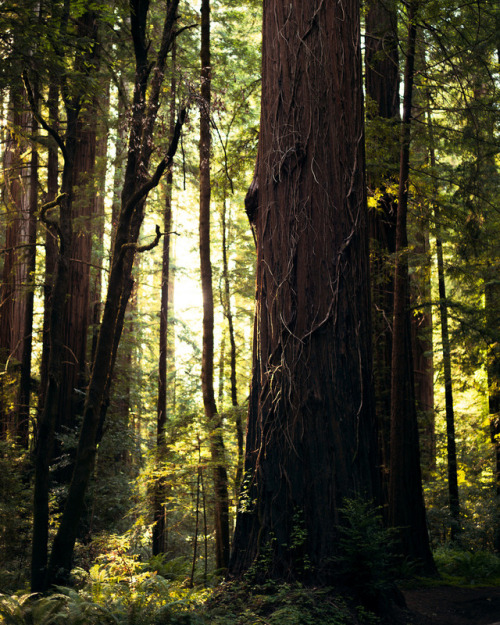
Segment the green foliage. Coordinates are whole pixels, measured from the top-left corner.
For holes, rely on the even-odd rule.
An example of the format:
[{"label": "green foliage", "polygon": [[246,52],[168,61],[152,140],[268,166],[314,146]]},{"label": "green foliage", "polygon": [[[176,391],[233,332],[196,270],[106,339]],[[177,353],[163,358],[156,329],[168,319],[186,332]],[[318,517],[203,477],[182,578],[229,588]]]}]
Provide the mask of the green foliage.
[{"label": "green foliage", "polygon": [[358,615],[356,609],[351,609],[344,599],[328,588],[320,589],[305,588],[299,585],[252,585],[245,583],[231,583],[223,585],[207,602],[201,612],[206,622],[215,625],[253,625],[257,623],[266,623],[270,625],[368,625],[373,622],[373,614],[366,611]]},{"label": "green foliage", "polygon": [[395,550],[394,532],[384,528],[380,512],[373,504],[357,497],[356,499],[346,499],[341,509],[342,517],[342,522],[339,528],[340,536],[339,545],[340,553],[336,560],[340,580],[358,591],[362,597],[369,601],[375,600],[382,594],[392,589],[397,572],[397,561],[394,554]]},{"label": "green foliage", "polygon": [[474,585],[477,584],[493,584],[498,585],[500,582],[500,557],[492,553],[483,550],[473,552],[451,547],[439,547],[434,553],[434,558],[439,571],[445,580],[457,583]]},{"label": "green foliage", "polygon": [[28,478],[29,469],[27,453],[15,445],[4,441],[0,441],[0,587],[3,591],[14,590],[24,585],[29,555],[31,523],[31,513],[30,506],[32,498],[31,489]]}]

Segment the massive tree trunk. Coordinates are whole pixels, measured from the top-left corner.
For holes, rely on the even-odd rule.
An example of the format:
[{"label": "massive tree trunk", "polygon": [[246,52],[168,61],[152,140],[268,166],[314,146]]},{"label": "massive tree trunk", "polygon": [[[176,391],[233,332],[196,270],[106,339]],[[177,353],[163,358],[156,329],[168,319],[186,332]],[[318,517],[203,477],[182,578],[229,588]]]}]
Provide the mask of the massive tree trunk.
[{"label": "massive tree trunk", "polygon": [[[42,207],[41,218],[57,234],[59,246],[52,289],[49,328],[49,353],[47,365],[47,386],[44,392],[44,401],[38,422],[34,491],[32,556],[31,563],[31,589],[36,592],[45,590],[48,582],[47,571],[48,549],[50,465],[54,448],[54,435],[59,416],[61,392],[64,378],[64,363],[67,355],[65,341],[66,335],[65,320],[66,304],[70,290],[70,271],[73,235],[73,200],[75,180],[75,164],[79,149],[79,124],[86,96],[84,76],[96,70],[94,65],[97,35],[97,22],[95,12],[86,12],[78,21],[78,35],[89,39],[94,44],[84,51],[76,50],[74,61],[74,71],[81,72],[79,84],[71,95],[65,91],[64,101],[66,116],[66,127],[64,138],[38,114],[28,74],[24,74],[28,96],[33,113],[43,127],[57,143],[63,155],[64,162],[60,197]],[[59,207],[59,220],[47,216],[48,210]]]},{"label": "massive tree trunk", "polygon": [[210,125],[211,83],[210,38],[210,0],[202,0],[201,11],[201,100],[200,123],[200,221],[199,225],[200,243],[200,260],[203,303],[202,387],[203,401],[210,442],[215,496],[215,508],[216,564],[217,569],[226,569],[229,561],[229,520],[227,474],[222,429],[222,419],[216,407],[213,381],[214,373],[214,306],[210,249],[210,206],[211,198],[210,165],[211,136]]},{"label": "massive tree trunk", "polygon": [[334,558],[339,555],[340,509],[345,498],[359,496],[370,500],[379,498],[379,474],[372,380],[370,309],[360,44],[359,5],[356,0],[344,3],[265,0],[264,5],[261,125],[255,198],[258,212],[254,216],[257,244],[257,302],[254,339],[254,359],[247,434],[244,478],[229,572],[237,576],[251,568],[257,576],[293,579],[304,577],[323,584],[330,582],[335,573]]},{"label": "massive tree trunk", "polygon": [[[69,260],[68,291],[65,302],[64,316],[61,321],[64,331],[64,353],[57,411],[56,432],[64,437],[77,434],[77,418],[82,410],[82,394],[87,382],[87,344],[89,323],[90,281],[90,268],[92,245],[92,214],[95,205],[93,183],[96,149],[96,132],[93,120],[96,114],[96,106],[95,102],[79,116],[76,131],[76,147],[73,165],[72,195],[73,193],[72,208],[73,231],[69,245],[68,256]],[[54,456],[66,455],[55,473],[55,478],[58,482],[67,484],[71,477],[75,452],[73,444],[68,447],[61,446],[60,435],[56,441]]]},{"label": "massive tree trunk", "polygon": [[434,573],[435,569],[429,544],[421,479],[419,440],[414,385],[414,373],[411,343],[411,329],[409,295],[407,223],[411,120],[416,34],[416,1],[409,2],[408,21],[408,43],[404,82],[403,118],[401,129],[401,148],[396,243],[396,266],[395,271],[391,401],[390,472],[389,485],[389,519],[392,526],[398,529],[402,553],[416,561],[422,571]]}]

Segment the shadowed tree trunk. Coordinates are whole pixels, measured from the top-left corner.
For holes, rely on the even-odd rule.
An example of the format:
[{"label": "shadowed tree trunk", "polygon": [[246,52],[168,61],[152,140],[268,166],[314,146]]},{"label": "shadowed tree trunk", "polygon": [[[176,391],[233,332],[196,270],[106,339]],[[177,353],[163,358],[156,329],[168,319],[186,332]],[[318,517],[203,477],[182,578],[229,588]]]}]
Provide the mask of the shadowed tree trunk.
[{"label": "shadowed tree trunk", "polygon": [[[157,433],[156,454],[157,470],[161,472],[166,461],[168,451],[166,437],[167,409],[168,358],[169,294],[169,288],[171,280],[170,271],[170,246],[172,223],[172,201],[173,179],[172,168],[166,175],[164,221],[164,235],[162,259],[159,352],[158,383],[157,420]],[[152,549],[153,555],[166,552],[167,534],[166,511],[165,501],[167,492],[164,478],[158,476],[154,489],[154,522],[152,538]],[[172,52],[170,94],[170,134],[173,134],[175,122],[176,88],[175,65],[175,53],[176,47],[174,42]]]},{"label": "shadowed tree trunk", "polygon": [[[234,486],[235,497],[238,498],[240,490],[243,474],[244,433],[241,412],[238,408],[237,376],[236,365],[236,357],[237,353],[233,315],[231,304],[231,293],[228,261],[227,224],[227,204],[226,191],[224,188],[224,195],[221,210],[222,252],[222,258],[223,262],[222,271],[222,277],[224,285],[224,292],[222,297],[224,313],[227,320],[230,345],[230,380],[231,404],[235,412],[236,437],[237,441],[237,465]],[[223,351],[220,359],[223,364]],[[220,368],[222,373],[223,366]]]},{"label": "shadowed tree trunk", "polygon": [[[391,377],[394,276],[392,257],[395,251],[397,199],[390,187],[396,183],[399,162],[397,150],[393,146],[397,145],[397,130],[399,126],[399,69],[396,1],[376,0],[368,4],[366,17],[365,81],[368,102],[367,109],[367,130],[372,147],[368,152],[368,187],[371,193],[380,195],[376,207],[369,210],[369,224],[372,296],[374,347],[373,361],[374,379],[384,491],[386,497],[389,463],[390,419],[390,385]],[[384,164],[384,170],[380,170],[380,159]]]},{"label": "shadowed tree trunk", "polygon": [[414,74],[417,2],[411,1],[408,6],[408,42],[404,80],[403,119],[401,129],[401,147],[396,242],[396,266],[395,270],[391,402],[390,474],[389,483],[389,521],[398,531],[402,553],[416,562],[422,572],[435,573],[435,568],[430,549],[427,531],[421,476],[419,442],[414,383],[414,371],[412,354],[409,291],[407,223],[412,99]]},{"label": "shadowed tree trunk", "polygon": [[450,536],[452,541],[456,539],[460,531],[460,509],[458,484],[455,427],[453,397],[451,363],[451,349],[448,322],[448,315],[442,242],[439,236],[436,236],[436,246],[438,273],[439,303],[441,322],[441,332],[443,355],[443,369],[445,393],[446,430],[447,450],[447,464],[449,505],[451,525],[450,530]]},{"label": "shadowed tree trunk", "polygon": [[424,480],[429,479],[436,466],[436,448],[435,425],[434,396],[434,374],[432,333],[433,329],[433,319],[431,305],[431,264],[428,220],[420,220],[418,226],[413,254],[417,259],[418,266],[414,267],[411,282],[413,312],[411,320],[412,336],[412,346],[414,357],[414,372],[417,414],[420,434],[421,463]]},{"label": "shadowed tree trunk", "polygon": [[154,145],[152,139],[157,115],[167,56],[171,48],[175,35],[174,27],[177,17],[178,0],[171,0],[167,7],[160,45],[155,63],[151,64],[148,57],[149,44],[146,38],[149,3],[138,0],[131,0],[130,7],[131,30],[136,60],[134,94],[131,116],[127,162],[121,201],[121,208],[117,226],[103,315],[89,384],[86,395],[75,466],[65,507],[52,549],[49,565],[49,585],[67,582],[71,566],[78,525],[84,509],[84,498],[95,463],[98,435],[102,430],[104,415],[102,410],[107,394],[123,325],[124,310],[131,291],[133,262],[136,252],[146,251],[158,244],[161,234],[158,227],[156,238],[150,245],[139,247],[137,242],[144,215],[145,201],[150,190],[157,186],[164,172],[171,164],[176,151],[185,114],[183,109],[177,122],[169,148],[151,176],[147,174]]},{"label": "shadowed tree trunk", "polygon": [[[65,333],[65,307],[70,291],[70,270],[73,233],[73,198],[75,178],[75,165],[79,147],[79,122],[86,93],[83,75],[87,76],[95,70],[94,61],[97,36],[97,22],[95,13],[87,12],[78,21],[79,34],[88,38],[94,44],[84,51],[76,51],[73,69],[77,72],[82,72],[78,86],[70,96],[67,91],[64,100],[66,119],[64,139],[38,115],[28,75],[24,75],[31,107],[40,124],[54,139],[62,153],[64,162],[60,195],[54,201],[44,205],[41,211],[41,218],[57,236],[59,246],[56,262],[54,280],[51,292],[51,304],[49,326],[49,353],[47,365],[47,386],[44,392],[44,404],[39,416],[37,445],[35,463],[34,507],[31,571],[31,587],[34,592],[46,590],[48,581],[47,572],[48,549],[50,465],[54,449],[54,436],[60,409],[60,394],[64,376],[64,364],[66,356]],[[59,207],[59,220],[47,216],[48,210]]]},{"label": "shadowed tree trunk", "polygon": [[229,512],[227,471],[225,461],[225,453],[222,432],[222,418],[217,410],[214,391],[214,305],[210,251],[210,204],[211,200],[210,165],[211,136],[210,127],[211,81],[210,37],[210,0],[202,0],[201,11],[201,100],[200,123],[200,221],[199,225],[201,278],[203,301],[202,390],[205,416],[208,429],[213,469],[215,507],[216,569],[226,569],[229,561]]},{"label": "shadowed tree trunk", "polygon": [[[52,299],[51,295],[57,257],[57,237],[54,231],[45,226],[45,248],[44,307],[41,372],[40,371],[41,382],[38,403],[38,412],[42,411],[45,399],[45,392],[48,380],[48,365],[50,350],[50,315]],[[45,203],[49,204],[56,199],[59,184],[58,175],[58,147],[55,141],[51,141],[48,148],[47,171],[47,192],[45,196]],[[58,122],[58,88],[53,80],[49,86],[48,103],[48,122],[55,132],[59,131]]]},{"label": "shadowed tree trunk", "polygon": [[334,558],[339,554],[340,509],[345,498],[359,496],[378,500],[380,495],[372,375],[366,194],[365,189],[362,84],[358,1],[343,2],[268,0],[264,1],[261,122],[257,175],[252,187],[252,215],[257,239],[257,298],[254,338],[254,360],[248,419],[244,476],[229,573],[238,577],[251,568],[258,578],[309,579],[327,585],[335,576]]},{"label": "shadowed tree trunk", "polygon": [[[36,265],[36,238],[37,230],[36,213],[38,206],[39,159],[36,147],[32,145],[30,161],[28,171],[29,180],[27,181],[28,207],[26,235],[26,247],[24,251],[25,275],[24,294],[25,306],[21,356],[19,394],[16,423],[16,431],[17,439],[24,448],[28,448],[30,433],[30,411],[32,378],[31,374],[32,342]],[[31,117],[31,133],[36,136],[38,129],[38,123],[33,115]]]},{"label": "shadowed tree trunk", "polygon": [[[500,553],[500,352],[498,342],[492,342],[489,351],[487,363],[489,416],[490,422],[490,434],[494,452],[494,461],[493,468],[495,496],[496,496],[495,509],[494,546],[496,553]],[[500,289],[495,276],[485,287],[485,304],[488,323],[491,328],[498,328],[498,320],[500,308]]]}]

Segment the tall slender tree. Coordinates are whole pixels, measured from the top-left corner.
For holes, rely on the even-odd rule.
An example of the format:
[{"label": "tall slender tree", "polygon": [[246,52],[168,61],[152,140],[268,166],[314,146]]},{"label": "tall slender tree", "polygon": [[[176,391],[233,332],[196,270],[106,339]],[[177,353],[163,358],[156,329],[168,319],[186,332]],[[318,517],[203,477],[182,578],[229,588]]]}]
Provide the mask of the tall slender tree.
[{"label": "tall slender tree", "polygon": [[213,467],[215,501],[216,565],[218,569],[226,569],[229,561],[229,513],[227,469],[225,463],[225,454],[222,430],[222,419],[217,409],[214,390],[214,306],[211,259],[210,254],[210,213],[211,193],[210,170],[211,134],[210,125],[211,89],[210,14],[210,0],[202,0],[201,9],[201,47],[200,51],[201,69],[200,132],[200,220],[199,224],[201,277],[203,298],[203,338],[202,361],[202,391],[206,422],[208,427]]},{"label": "tall slender tree", "polygon": [[[157,469],[160,473],[167,459],[167,435],[166,428],[167,420],[168,344],[169,310],[170,299],[169,288],[171,283],[170,266],[172,215],[173,175],[172,168],[167,173],[165,186],[164,237],[162,255],[161,287],[160,322],[158,381],[157,422],[157,430],[156,453]],[[152,550],[154,555],[165,552],[167,533],[165,497],[166,499],[166,487],[165,480],[160,477],[155,484],[154,503],[154,521],[152,541]],[[176,55],[175,56],[176,46],[174,41],[172,52],[171,64],[170,99],[170,135],[173,134],[175,123],[176,91],[176,71],[175,67]]]},{"label": "tall slender tree", "polygon": [[121,202],[102,321],[92,367],[92,374],[86,394],[76,460],[66,504],[51,552],[48,580],[49,585],[66,581],[70,572],[78,525],[84,509],[84,498],[95,463],[99,433],[102,429],[105,414],[102,410],[108,393],[124,319],[125,309],[133,286],[132,267],[136,252],[149,250],[158,243],[161,235],[158,227],[156,239],[149,245],[139,247],[137,242],[144,217],[145,203],[149,191],[157,185],[175,155],[185,114],[182,110],[166,153],[149,177],[148,172],[154,145],[152,138],[157,117],[167,58],[176,35],[175,25],[177,20],[178,0],[171,0],[167,7],[160,42],[154,64],[149,61],[150,44],[147,39],[149,3],[138,0],[132,0],[130,4],[130,19],[135,58],[135,79],[129,136],[129,144]]},{"label": "tall slender tree", "polygon": [[398,528],[402,552],[416,561],[423,571],[434,574],[435,567],[429,545],[421,476],[419,441],[414,384],[414,372],[412,354],[409,291],[407,220],[409,186],[410,148],[415,52],[417,25],[416,21],[418,1],[412,0],[408,3],[408,35],[404,79],[403,116],[401,127],[401,147],[396,238],[396,265],[395,269],[391,391],[391,417],[389,503],[389,520],[393,527]]},{"label": "tall slender tree", "polygon": [[390,413],[390,392],[392,345],[392,327],[394,284],[392,257],[395,251],[397,200],[395,191],[399,162],[397,150],[397,134],[399,126],[399,71],[397,2],[378,0],[368,4],[366,10],[365,80],[367,99],[367,182],[369,191],[376,199],[376,205],[369,212],[369,224],[374,344],[374,376],[384,491],[386,493],[389,467]]}]

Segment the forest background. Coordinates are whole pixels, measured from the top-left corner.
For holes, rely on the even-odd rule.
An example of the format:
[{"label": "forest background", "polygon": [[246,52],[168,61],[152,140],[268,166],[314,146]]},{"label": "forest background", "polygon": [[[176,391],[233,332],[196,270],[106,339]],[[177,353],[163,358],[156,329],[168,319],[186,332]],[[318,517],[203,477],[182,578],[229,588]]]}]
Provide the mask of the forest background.
[{"label": "forest background", "polygon": [[[146,3],[6,0],[0,9],[2,66],[0,70],[2,172],[0,326],[0,584],[3,592],[44,589],[48,569],[53,583],[70,581],[65,572],[59,580],[56,551],[67,552],[60,527],[73,533],[72,583],[91,585],[94,600],[125,579],[134,589],[159,578],[180,581],[174,589],[214,585],[228,563],[230,537],[243,481],[243,441],[252,366],[252,335],[255,287],[255,250],[251,194],[259,133],[261,16],[260,2],[228,0],[195,6],[187,2]],[[415,398],[420,438],[419,448],[430,543],[440,570],[467,570],[466,576],[499,575],[500,523],[500,413],[498,191],[500,10],[495,2],[374,2],[362,7],[368,205],[369,209],[374,376],[383,482],[388,490],[392,331],[396,221],[402,124],[411,129],[408,189],[408,263]],[[77,520],[63,516],[78,445],[84,445],[85,422],[95,463],[89,463]],[[213,408],[207,408],[207,339],[212,314],[213,318]],[[414,86],[410,117],[405,119],[401,104],[411,56]],[[101,395],[94,408],[85,399],[90,390]],[[353,502],[350,515],[360,525],[360,514]]]}]

